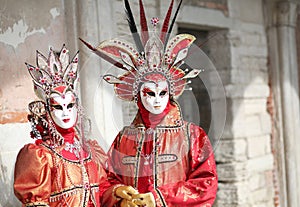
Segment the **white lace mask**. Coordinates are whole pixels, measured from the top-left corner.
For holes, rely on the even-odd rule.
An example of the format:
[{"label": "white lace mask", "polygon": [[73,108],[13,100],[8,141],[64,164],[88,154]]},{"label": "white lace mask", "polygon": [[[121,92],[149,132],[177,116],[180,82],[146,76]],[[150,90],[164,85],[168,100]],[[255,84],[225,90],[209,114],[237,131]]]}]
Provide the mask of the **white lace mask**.
[{"label": "white lace mask", "polygon": [[151,82],[147,82],[142,85],[140,89],[140,93],[141,101],[143,105],[147,110],[153,114],[159,114],[163,112],[167,105],[169,100],[169,92],[168,85],[167,81],[161,81],[157,83]]},{"label": "white lace mask", "polygon": [[77,115],[78,109],[76,103],[76,99],[74,95],[71,91],[69,91],[65,94],[61,95],[57,93],[52,93],[50,96],[50,113],[51,117],[55,123],[55,124],[64,129],[68,129],[72,127],[76,124],[77,119]]}]

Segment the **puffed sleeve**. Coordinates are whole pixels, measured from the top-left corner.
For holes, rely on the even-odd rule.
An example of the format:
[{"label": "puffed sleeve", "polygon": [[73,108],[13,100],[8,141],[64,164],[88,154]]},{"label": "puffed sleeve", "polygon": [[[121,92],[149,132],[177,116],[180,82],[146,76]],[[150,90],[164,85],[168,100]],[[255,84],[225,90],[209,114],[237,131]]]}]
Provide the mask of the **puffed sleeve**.
[{"label": "puffed sleeve", "polygon": [[51,190],[51,159],[49,159],[49,154],[47,153],[47,149],[40,145],[30,144],[26,144],[20,151],[17,157],[14,174],[14,192],[16,196],[23,204],[33,206],[49,206],[49,201]]},{"label": "puffed sleeve", "polygon": [[97,164],[100,168],[102,166],[104,169],[107,161],[107,155],[99,145],[97,141],[95,140],[88,140],[87,143],[90,147],[93,159]]},{"label": "puffed sleeve", "polygon": [[107,178],[107,175],[105,169],[106,169],[107,161],[107,155],[99,145],[97,141],[95,140],[88,140],[87,142],[90,147],[93,161],[97,164],[97,169],[99,181],[99,191],[100,199],[101,199],[103,194],[110,186],[110,184]]},{"label": "puffed sleeve", "polygon": [[190,160],[190,166],[188,171],[186,180],[175,183],[160,186],[158,189],[153,189],[153,193],[156,198],[158,204],[161,203],[167,203],[167,206],[203,206],[208,207],[213,205],[216,196],[217,188],[217,177],[216,166],[214,158],[213,150],[208,137],[203,129],[193,124],[189,125],[190,150],[189,154]]}]

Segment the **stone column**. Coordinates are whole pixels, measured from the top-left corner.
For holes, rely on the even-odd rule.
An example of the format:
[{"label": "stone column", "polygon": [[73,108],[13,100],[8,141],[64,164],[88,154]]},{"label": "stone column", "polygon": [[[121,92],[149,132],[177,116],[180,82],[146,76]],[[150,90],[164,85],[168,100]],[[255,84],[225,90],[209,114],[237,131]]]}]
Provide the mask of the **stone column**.
[{"label": "stone column", "polygon": [[280,202],[281,206],[300,206],[300,201],[299,199],[300,191],[298,187],[300,183],[300,155],[299,128],[300,124],[298,75],[297,56],[295,31],[297,15],[297,3],[290,1],[268,1],[266,13],[269,18],[268,32],[270,45],[270,65],[271,69],[270,73],[272,89],[274,94],[274,101],[276,114],[275,119],[275,125],[276,131],[275,144],[277,155],[279,179]]},{"label": "stone column", "polygon": [[300,158],[299,153],[300,149],[299,142],[299,128],[300,124],[299,117],[299,97],[297,56],[295,31],[296,23],[296,14],[297,4],[290,2],[278,2],[278,29],[277,31],[279,39],[278,46],[281,81],[281,97],[283,105],[282,118],[283,116],[283,131],[286,157],[285,157],[287,177],[287,190],[288,206],[300,206],[300,201],[299,199],[300,191],[298,187],[300,184],[299,178],[300,172],[299,168],[300,162]]},{"label": "stone column", "polygon": [[80,80],[81,100],[85,113],[90,121],[91,125],[91,134],[88,135],[89,138],[96,139],[104,150],[108,150],[111,143],[120,129],[116,126],[116,122],[123,120],[122,117],[121,107],[115,105],[116,103],[113,91],[113,86],[103,83],[101,77],[111,66],[90,51],[84,44],[79,41],[79,37],[90,43],[94,46],[97,46],[103,40],[112,38],[112,34],[114,30],[113,5],[113,1],[107,0],[80,0],[75,3],[72,1],[66,1],[68,5],[74,8],[69,11],[73,11],[75,23],[74,24],[75,41],[80,51]]}]

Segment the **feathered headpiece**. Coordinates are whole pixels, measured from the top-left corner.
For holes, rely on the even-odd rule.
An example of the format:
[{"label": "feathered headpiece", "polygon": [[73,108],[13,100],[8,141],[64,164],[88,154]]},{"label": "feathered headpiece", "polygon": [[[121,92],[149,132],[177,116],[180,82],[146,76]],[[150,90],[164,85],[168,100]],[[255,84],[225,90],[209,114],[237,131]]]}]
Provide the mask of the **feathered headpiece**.
[{"label": "feathered headpiece", "polygon": [[61,50],[58,55],[50,48],[49,54],[47,58],[38,51],[36,53],[36,57],[37,67],[33,66],[27,63],[25,63],[30,74],[33,80],[35,93],[41,100],[46,101],[52,90],[59,88],[59,86],[65,86],[60,88],[65,88],[62,90],[69,89],[75,89],[77,81],[78,51],[70,63],[69,52],[64,44]]},{"label": "feathered headpiece", "polygon": [[96,54],[116,66],[126,71],[123,75],[117,77],[110,74],[103,75],[104,80],[111,84],[114,84],[116,93],[120,98],[128,101],[137,100],[137,96],[140,85],[145,82],[152,81],[157,82],[165,79],[169,84],[170,91],[170,95],[176,98],[180,96],[184,90],[187,83],[187,79],[196,77],[201,71],[196,69],[189,71],[185,71],[180,68],[188,54],[188,49],[195,39],[194,36],[187,34],[179,34],[169,40],[169,37],[182,2],[181,0],[178,6],[170,26],[170,18],[172,11],[174,0],[171,1],[169,8],[162,26],[159,36],[156,31],[156,27],[158,23],[158,18],[152,18],[151,22],[154,27],[154,31],[149,34],[148,27],[143,5],[142,0],[139,0],[140,10],[140,14],[141,36],[139,35],[128,0],[124,0],[128,23],[136,46],[135,47],[130,43],[123,40],[115,39],[104,41],[96,48],[81,39],[80,40]]}]

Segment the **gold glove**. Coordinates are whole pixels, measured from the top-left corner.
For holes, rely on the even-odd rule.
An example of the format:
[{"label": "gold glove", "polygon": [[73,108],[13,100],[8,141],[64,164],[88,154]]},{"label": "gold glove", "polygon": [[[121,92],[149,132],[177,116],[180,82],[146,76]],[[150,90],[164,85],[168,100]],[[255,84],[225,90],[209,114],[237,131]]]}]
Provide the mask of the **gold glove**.
[{"label": "gold glove", "polygon": [[120,204],[120,207],[138,207],[138,205],[137,205],[131,201],[124,199],[123,198]]},{"label": "gold glove", "polygon": [[116,196],[121,198],[126,199],[130,201],[132,200],[132,195],[137,194],[138,194],[138,191],[131,186],[120,186],[116,188],[114,193],[115,193]]},{"label": "gold glove", "polygon": [[152,193],[150,191],[149,193],[141,194],[136,194],[132,195],[132,202],[133,202],[138,205],[141,206],[154,207],[156,206],[154,197]]}]

